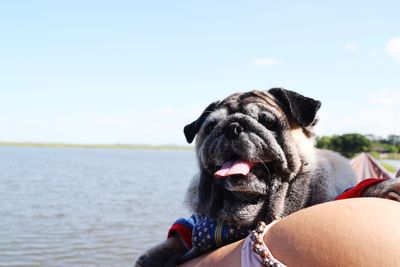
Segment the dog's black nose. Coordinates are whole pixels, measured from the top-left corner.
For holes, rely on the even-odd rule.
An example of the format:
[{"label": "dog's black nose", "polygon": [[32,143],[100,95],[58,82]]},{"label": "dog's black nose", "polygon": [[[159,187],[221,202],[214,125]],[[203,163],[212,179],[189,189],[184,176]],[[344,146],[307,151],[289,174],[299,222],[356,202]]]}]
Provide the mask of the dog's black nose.
[{"label": "dog's black nose", "polygon": [[237,137],[242,131],[243,133],[243,127],[237,122],[233,122],[229,124],[228,124],[225,131],[226,136],[230,139],[233,139]]}]

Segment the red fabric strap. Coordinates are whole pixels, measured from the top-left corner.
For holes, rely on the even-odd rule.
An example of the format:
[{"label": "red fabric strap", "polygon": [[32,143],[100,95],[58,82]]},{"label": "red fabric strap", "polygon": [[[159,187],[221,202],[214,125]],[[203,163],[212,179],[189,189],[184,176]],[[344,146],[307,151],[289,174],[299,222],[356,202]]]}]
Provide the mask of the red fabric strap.
[{"label": "red fabric strap", "polygon": [[176,223],[172,225],[168,232],[167,238],[171,237],[174,233],[177,233],[180,237],[184,244],[187,249],[189,250],[193,247],[192,242],[192,229],[189,228],[182,224]]},{"label": "red fabric strap", "polygon": [[368,178],[370,179],[366,179],[359,183],[354,187],[344,192],[335,198],[335,200],[345,199],[350,198],[360,197],[362,190],[363,190],[367,187],[378,183],[383,181],[387,179],[377,178]]}]

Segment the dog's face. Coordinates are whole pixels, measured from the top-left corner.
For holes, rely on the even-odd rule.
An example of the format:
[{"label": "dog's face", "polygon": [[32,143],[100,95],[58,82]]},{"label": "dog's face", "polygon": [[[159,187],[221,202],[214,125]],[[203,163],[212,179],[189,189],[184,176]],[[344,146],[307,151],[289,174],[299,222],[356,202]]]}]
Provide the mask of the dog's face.
[{"label": "dog's face", "polygon": [[255,91],[234,94],[219,102],[215,102],[208,106],[201,116],[194,122],[186,126],[184,130],[188,143],[192,142],[196,134],[196,149],[200,170],[200,177],[191,196],[191,204],[195,211],[225,222],[239,224],[253,224],[256,220],[265,219],[266,207],[273,204],[271,199],[283,184],[287,184],[307,162],[307,149],[313,146],[311,129],[316,121],[316,112],[320,106],[320,102],[280,88],[274,88],[267,92]]}]

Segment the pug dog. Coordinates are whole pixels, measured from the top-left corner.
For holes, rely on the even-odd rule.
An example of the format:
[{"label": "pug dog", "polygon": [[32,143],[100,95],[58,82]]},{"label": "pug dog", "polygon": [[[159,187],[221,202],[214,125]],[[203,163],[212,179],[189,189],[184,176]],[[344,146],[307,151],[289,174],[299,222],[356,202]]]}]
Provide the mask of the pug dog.
[{"label": "pug dog", "polygon": [[[321,105],[319,101],[282,88],[273,88],[267,91],[254,91],[233,94],[223,100],[211,103],[204,111],[199,118],[185,127],[183,132],[189,144],[196,138],[195,148],[200,172],[193,179],[187,192],[186,201],[192,212],[220,223],[250,229],[254,228],[258,221],[270,222],[279,217],[283,217],[306,207],[332,200],[342,192],[356,184],[356,177],[347,159],[334,152],[315,148],[313,128],[317,122],[317,112]],[[178,234],[171,236],[161,244],[150,249],[136,262],[136,266],[174,266],[179,258],[188,251]],[[396,192],[400,192],[400,183],[391,181],[372,186],[365,191],[365,195],[385,197],[394,188]],[[245,237],[247,233],[236,238],[238,239]]]}]

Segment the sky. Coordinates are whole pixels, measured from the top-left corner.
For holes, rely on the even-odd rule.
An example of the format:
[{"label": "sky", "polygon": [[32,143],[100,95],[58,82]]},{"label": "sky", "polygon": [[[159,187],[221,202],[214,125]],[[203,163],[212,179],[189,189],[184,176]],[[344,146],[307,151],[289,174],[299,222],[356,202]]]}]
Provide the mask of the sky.
[{"label": "sky", "polygon": [[320,121],[315,130],[317,135],[329,135],[357,132],[385,137],[390,134],[400,134],[400,1],[141,1],[72,1],[0,1],[0,141],[33,142],[148,144],[185,144],[183,127],[197,118],[208,104],[235,92],[282,87],[321,101],[322,106],[319,112]]}]

